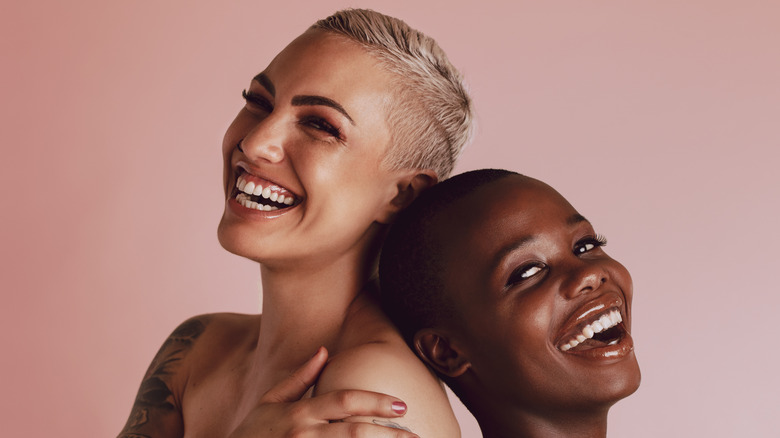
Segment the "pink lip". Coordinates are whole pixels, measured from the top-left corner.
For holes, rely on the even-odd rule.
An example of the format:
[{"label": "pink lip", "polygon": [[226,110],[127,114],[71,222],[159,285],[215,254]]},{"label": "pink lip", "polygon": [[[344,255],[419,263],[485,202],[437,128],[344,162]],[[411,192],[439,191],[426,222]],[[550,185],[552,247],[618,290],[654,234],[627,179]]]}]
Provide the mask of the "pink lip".
[{"label": "pink lip", "polygon": [[[247,219],[270,219],[282,216],[295,209],[301,204],[302,198],[301,196],[274,181],[258,176],[258,172],[252,166],[245,162],[239,161],[235,165],[229,192],[226,202],[226,210],[234,215]],[[236,185],[237,180],[242,174],[244,179],[266,187],[270,187],[271,191],[279,195],[283,195],[295,198],[294,203],[288,207],[270,211],[263,211],[245,207],[236,200],[236,196],[241,192]]]},{"label": "pink lip", "polygon": [[282,209],[271,211],[262,211],[245,207],[238,203],[233,196],[226,201],[228,211],[238,216],[249,219],[268,219],[280,217],[295,209],[299,204]]}]

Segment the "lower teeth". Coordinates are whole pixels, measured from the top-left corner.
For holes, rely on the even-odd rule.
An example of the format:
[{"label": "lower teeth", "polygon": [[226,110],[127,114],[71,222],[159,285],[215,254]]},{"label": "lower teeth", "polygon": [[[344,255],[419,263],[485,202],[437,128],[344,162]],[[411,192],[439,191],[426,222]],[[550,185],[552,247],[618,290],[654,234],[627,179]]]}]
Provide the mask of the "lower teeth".
[{"label": "lower teeth", "polygon": [[274,211],[280,209],[275,206],[261,204],[253,201],[252,202],[250,196],[243,193],[239,193],[235,198],[238,203],[247,208],[254,209],[260,211]]}]

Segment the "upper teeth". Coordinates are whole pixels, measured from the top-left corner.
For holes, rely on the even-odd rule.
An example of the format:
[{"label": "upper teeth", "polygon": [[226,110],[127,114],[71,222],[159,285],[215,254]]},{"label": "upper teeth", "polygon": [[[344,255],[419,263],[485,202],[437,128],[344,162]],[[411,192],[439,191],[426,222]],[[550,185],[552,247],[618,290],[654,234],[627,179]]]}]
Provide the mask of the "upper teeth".
[{"label": "upper teeth", "polygon": [[622,322],[622,316],[619,311],[616,309],[602,315],[596,320],[584,327],[579,334],[576,335],[570,340],[559,347],[563,352],[575,347],[587,339],[592,338],[595,334],[609,329]]},{"label": "upper teeth", "polygon": [[[294,196],[288,194],[287,196],[271,190],[271,185],[266,186],[265,188],[261,185],[251,181],[247,181],[242,174],[237,180],[237,188],[242,192],[248,195],[260,196],[267,199],[280,203],[288,205],[292,205],[294,201]],[[243,204],[241,200],[237,196],[236,200]],[[249,198],[243,198],[247,200]],[[275,206],[273,209],[277,209]]]}]

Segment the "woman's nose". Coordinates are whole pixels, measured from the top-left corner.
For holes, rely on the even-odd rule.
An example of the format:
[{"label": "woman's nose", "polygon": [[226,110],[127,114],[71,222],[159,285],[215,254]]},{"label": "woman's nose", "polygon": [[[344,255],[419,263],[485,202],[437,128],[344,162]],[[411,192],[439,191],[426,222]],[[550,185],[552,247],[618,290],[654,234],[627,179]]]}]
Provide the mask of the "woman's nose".
[{"label": "woman's nose", "polygon": [[608,273],[598,262],[580,261],[580,266],[572,268],[568,281],[564,283],[563,294],[569,299],[574,298],[582,294],[590,293],[599,289],[609,278]]},{"label": "woman's nose", "polygon": [[239,141],[238,147],[252,162],[263,161],[274,163],[278,163],[282,161],[285,155],[283,145],[284,136],[283,129],[276,120],[269,117],[259,123],[247,133],[245,137]]}]

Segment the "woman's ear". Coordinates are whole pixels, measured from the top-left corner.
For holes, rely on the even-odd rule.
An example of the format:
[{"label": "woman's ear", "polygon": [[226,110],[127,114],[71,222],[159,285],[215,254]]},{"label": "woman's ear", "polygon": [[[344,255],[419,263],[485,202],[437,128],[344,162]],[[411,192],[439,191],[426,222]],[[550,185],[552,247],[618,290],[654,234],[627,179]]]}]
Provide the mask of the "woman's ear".
[{"label": "woman's ear", "polygon": [[409,205],[425,190],[435,185],[438,181],[438,177],[435,171],[428,169],[410,169],[402,174],[397,180],[391,200],[382,211],[377,219],[378,222],[385,224],[390,224],[398,213]]},{"label": "woman's ear", "polygon": [[453,346],[447,337],[431,329],[424,329],[415,334],[414,339],[414,347],[420,357],[430,366],[439,373],[454,378],[463,374],[472,365],[459,349]]}]

